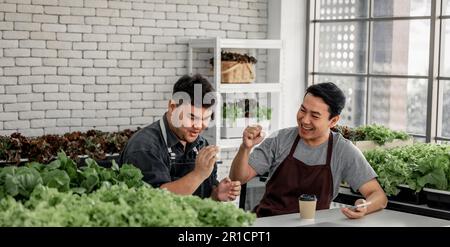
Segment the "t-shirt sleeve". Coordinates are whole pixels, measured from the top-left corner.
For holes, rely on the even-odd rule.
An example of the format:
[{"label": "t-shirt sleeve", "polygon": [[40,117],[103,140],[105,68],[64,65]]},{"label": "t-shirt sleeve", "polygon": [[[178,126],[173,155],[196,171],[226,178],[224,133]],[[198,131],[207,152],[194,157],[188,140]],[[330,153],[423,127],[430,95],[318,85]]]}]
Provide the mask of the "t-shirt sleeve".
[{"label": "t-shirt sleeve", "polygon": [[276,151],[276,136],[266,138],[260,145],[254,148],[249,157],[249,165],[255,170],[257,174],[262,175],[267,172],[269,171],[274,159]]},{"label": "t-shirt sleeve", "polygon": [[143,174],[143,180],[154,187],[158,187],[167,182],[171,182],[170,171],[168,167],[161,154],[156,154],[151,151],[147,150],[143,150],[130,153],[124,156],[123,163],[127,163],[132,164],[141,170]]},{"label": "t-shirt sleeve", "polygon": [[344,181],[345,181],[351,186],[353,190],[357,191],[364,184],[372,179],[378,176],[365,158],[361,151],[351,143],[347,143],[341,155],[342,159],[338,159],[344,163],[342,164],[344,167],[342,177]]}]

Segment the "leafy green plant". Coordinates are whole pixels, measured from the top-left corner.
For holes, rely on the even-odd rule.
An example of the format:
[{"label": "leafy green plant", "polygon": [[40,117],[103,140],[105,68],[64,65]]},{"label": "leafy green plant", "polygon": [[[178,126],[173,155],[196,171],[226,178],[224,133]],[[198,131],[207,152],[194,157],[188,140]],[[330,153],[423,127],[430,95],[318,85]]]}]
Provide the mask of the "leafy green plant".
[{"label": "leafy green plant", "polygon": [[380,125],[365,125],[367,126],[362,126],[355,129],[356,132],[361,132],[363,140],[371,140],[381,145],[385,144],[387,142],[391,142],[395,139],[398,139],[405,140],[409,138],[409,135],[404,132],[390,130],[390,129]]},{"label": "leafy green plant", "polygon": [[389,150],[379,149],[364,152],[366,159],[378,174],[378,180],[385,191],[387,195],[396,195],[399,191],[398,186],[403,184],[407,185],[414,190],[419,191],[426,187],[450,191],[450,145],[443,145],[418,143],[413,145],[395,148]]},{"label": "leafy green plant", "polygon": [[260,106],[257,109],[257,115],[258,121],[267,120],[271,120],[272,118],[272,109],[270,107],[266,107]]},{"label": "leafy green plant", "polygon": [[374,124],[375,125],[368,125],[362,126],[355,128],[351,128],[347,126],[341,126],[337,125],[331,130],[341,133],[343,137],[352,141],[373,141],[380,145],[382,145],[387,142],[391,142],[395,139],[407,140],[407,139],[411,138],[406,132],[402,131],[395,131],[390,129],[383,126]]},{"label": "leafy green plant", "polygon": [[7,194],[12,196],[25,197],[29,197],[29,196],[36,186],[43,183],[42,179],[39,173],[36,169],[27,167],[5,167],[0,172],[0,185],[3,185],[3,191]]},{"label": "leafy green plant", "polygon": [[378,176],[378,180],[387,195],[397,195],[400,191],[398,186],[402,184],[410,184],[410,181],[406,181],[411,177],[413,171],[413,167],[404,162],[398,157],[390,153],[386,150],[382,149],[369,150],[371,151],[364,152],[365,157],[374,170]]},{"label": "leafy green plant", "polygon": [[140,170],[132,165],[124,164],[120,167],[113,160],[113,165],[110,169],[99,166],[95,160],[89,158],[85,160],[85,166],[78,168],[73,160],[68,157],[64,152],[60,152],[57,159],[46,165],[36,162],[31,162],[22,167],[10,166],[0,168],[0,200],[7,195],[23,200],[27,200],[30,194],[37,185],[42,184],[51,188],[55,188],[62,192],[72,191],[79,194],[90,193],[98,189],[104,185],[112,185],[120,183],[124,183],[130,187],[141,187],[144,183],[142,180],[143,176]]},{"label": "leafy green plant", "polygon": [[223,119],[229,119],[233,122],[235,122],[237,118],[245,116],[243,114],[243,109],[240,107],[234,104],[231,105],[227,105],[222,108],[222,113]]},{"label": "leafy green plant", "polygon": [[58,191],[65,192],[69,191],[70,187],[70,180],[69,176],[66,171],[56,169],[54,170],[48,170],[41,173],[42,181],[43,179],[43,184],[49,187],[58,189]]},{"label": "leafy green plant", "polygon": [[4,136],[0,136],[0,160],[6,160],[8,156],[6,151],[10,149],[10,145],[9,140],[8,138]]},{"label": "leafy green plant", "polygon": [[[221,61],[235,61],[241,63],[248,63],[255,64],[257,63],[257,59],[255,57],[247,55],[248,54],[242,54],[234,52],[230,52],[222,51],[221,54]],[[214,58],[210,58],[209,63],[212,65],[210,66],[214,66]]]},{"label": "leafy green plant", "polygon": [[429,187],[438,189],[443,190],[450,190],[449,182],[447,179],[448,174],[450,174],[450,154],[438,154],[430,159],[421,159],[419,162],[417,172],[418,170],[418,174],[417,183],[419,187]]},{"label": "leafy green plant", "polygon": [[46,135],[38,137],[33,137],[29,138],[23,136],[19,133],[14,133],[10,136],[0,136],[0,162],[20,164],[22,159],[28,159],[28,161],[35,161],[46,164],[50,162],[56,157],[58,152],[63,151],[70,157],[78,162],[80,155],[87,155],[98,160],[104,160],[108,154],[120,153],[130,137],[138,130],[124,130],[119,132],[109,133],[96,130],[90,130],[85,133],[77,132],[66,133],[62,136],[56,135]]},{"label": "leafy green plant", "polygon": [[147,185],[136,188],[128,188],[124,183],[116,185],[104,186],[92,193],[79,196],[70,192],[59,192],[55,189],[46,187],[41,185],[36,187],[28,201],[24,203],[16,200],[10,196],[0,201],[0,226],[114,226],[175,226],[179,227],[194,226],[217,226],[221,227],[242,226],[249,226],[255,221],[255,215],[238,208],[231,204],[218,202],[193,196],[184,196],[176,195],[165,190],[151,188]]},{"label": "leafy green plant", "polygon": [[[229,119],[233,121],[234,122],[237,118],[245,116],[243,108],[236,104],[231,104],[233,105],[225,105],[222,109],[222,115],[224,119]],[[250,116],[254,116],[259,120],[257,121],[267,120],[271,120],[272,118],[272,108],[268,107],[259,106],[249,110],[252,112],[254,112],[254,114],[249,114]]]},{"label": "leafy green plant", "polygon": [[130,187],[138,187],[143,185],[142,179],[143,177],[141,171],[132,165],[128,164],[123,164],[119,171],[118,177],[119,181],[123,181],[124,182]]},{"label": "leafy green plant", "polygon": [[15,140],[12,136],[9,138],[1,135],[0,140],[0,156],[1,160],[3,160],[7,162],[20,162],[21,154],[21,148],[20,141],[16,139]]}]

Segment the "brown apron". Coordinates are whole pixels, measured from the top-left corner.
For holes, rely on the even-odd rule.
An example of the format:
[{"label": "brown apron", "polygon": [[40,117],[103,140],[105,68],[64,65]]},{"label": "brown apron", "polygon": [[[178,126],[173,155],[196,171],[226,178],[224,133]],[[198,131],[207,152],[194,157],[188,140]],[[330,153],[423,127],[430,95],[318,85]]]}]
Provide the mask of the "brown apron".
[{"label": "brown apron", "polygon": [[328,142],[326,164],[322,165],[308,165],[294,158],[293,155],[300,138],[298,134],[292,146],[289,154],[276,170],[267,183],[265,193],[259,204],[254,209],[258,217],[264,217],[299,212],[299,204],[298,199],[301,194],[314,194],[318,199],[316,207],[317,210],[329,208],[332,199],[333,191],[333,181],[330,164],[332,153],[333,137],[331,132]]}]

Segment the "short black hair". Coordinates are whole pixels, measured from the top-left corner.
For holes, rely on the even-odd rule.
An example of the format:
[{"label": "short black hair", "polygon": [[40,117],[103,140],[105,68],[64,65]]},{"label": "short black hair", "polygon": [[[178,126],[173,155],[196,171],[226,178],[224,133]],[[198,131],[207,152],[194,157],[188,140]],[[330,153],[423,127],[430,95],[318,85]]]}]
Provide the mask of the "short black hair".
[{"label": "short black hair", "polygon": [[[188,75],[185,75],[178,79],[173,88],[173,95],[180,92],[183,92],[188,94],[190,98],[189,99],[192,106],[199,107],[208,108],[215,104],[215,99],[213,99],[209,102],[204,102],[205,95],[211,92],[215,92],[210,82],[205,78],[199,74],[196,74],[192,76]],[[201,85],[201,102],[195,102],[194,94],[195,90],[195,85]],[[182,99],[178,99],[177,105],[182,104],[184,98]]]},{"label": "short black hair", "polygon": [[329,120],[330,119],[340,114],[342,110],[345,106],[346,99],[344,94],[341,89],[331,82],[323,82],[325,83],[320,83],[312,85],[306,89],[305,97],[309,93],[316,97],[321,98],[328,106],[328,110],[330,114]]}]

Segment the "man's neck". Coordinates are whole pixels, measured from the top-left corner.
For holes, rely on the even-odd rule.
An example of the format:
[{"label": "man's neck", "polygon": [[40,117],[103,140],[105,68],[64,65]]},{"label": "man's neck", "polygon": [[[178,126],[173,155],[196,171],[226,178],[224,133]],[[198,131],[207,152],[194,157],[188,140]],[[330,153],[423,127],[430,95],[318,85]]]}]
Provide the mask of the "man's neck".
[{"label": "man's neck", "polygon": [[328,141],[330,133],[330,129],[329,131],[328,129],[327,134],[315,139],[306,140],[306,139],[303,140],[305,144],[311,147],[317,147],[324,143]]}]

